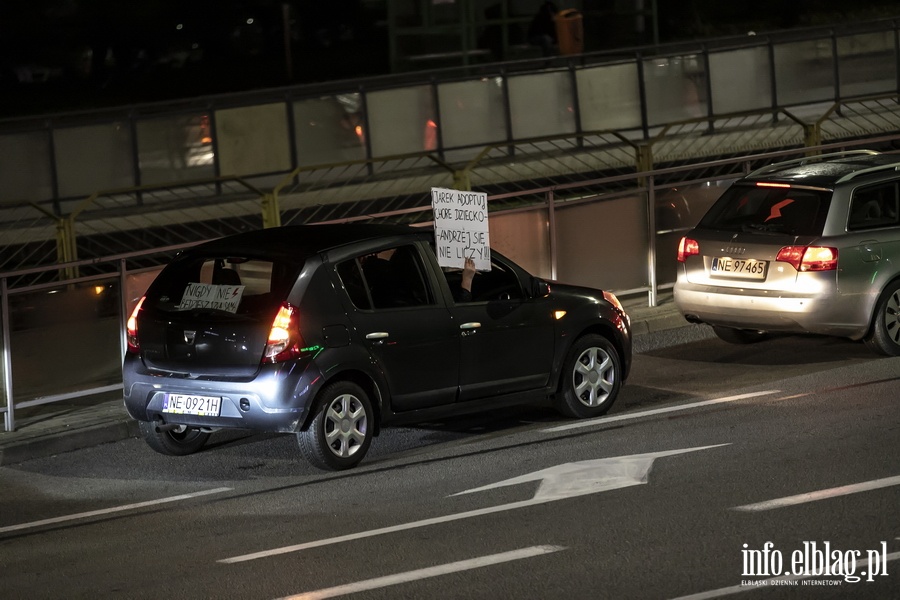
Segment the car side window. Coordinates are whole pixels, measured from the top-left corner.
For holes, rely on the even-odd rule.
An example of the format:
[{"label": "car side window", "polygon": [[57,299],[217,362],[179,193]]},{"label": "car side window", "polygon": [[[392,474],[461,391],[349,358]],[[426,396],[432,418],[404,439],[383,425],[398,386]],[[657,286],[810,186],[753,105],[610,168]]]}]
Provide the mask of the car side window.
[{"label": "car side window", "polygon": [[336,270],[355,307],[362,309],[378,309],[423,306],[433,304],[434,298],[421,257],[414,246],[407,245],[357,257],[339,264]]},{"label": "car side window", "polygon": [[848,231],[856,231],[900,225],[898,206],[898,181],[857,189],[851,198],[849,218],[847,227]]},{"label": "car side window", "polygon": [[514,271],[508,266],[492,258],[490,271],[476,273],[472,283],[472,302],[519,299],[524,299],[524,294],[518,278]]}]

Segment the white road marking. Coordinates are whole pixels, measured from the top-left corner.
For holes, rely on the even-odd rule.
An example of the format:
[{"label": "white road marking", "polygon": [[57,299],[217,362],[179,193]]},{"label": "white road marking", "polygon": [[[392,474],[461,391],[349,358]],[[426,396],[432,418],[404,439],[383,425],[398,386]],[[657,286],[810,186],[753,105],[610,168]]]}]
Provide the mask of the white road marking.
[{"label": "white road marking", "polygon": [[463,494],[530,481],[541,480],[541,485],[532,499],[411,522],[382,528],[323,539],[218,560],[219,563],[232,564],[393,533],[542,504],[558,500],[646,483],[653,459],[717,447],[718,445],[609,458],[577,463],[569,463],[513,479],[463,492]]},{"label": "white road marking", "polygon": [[900,485],[900,475],[876,480],[832,488],[818,491],[795,495],[767,501],[735,507],[732,510],[753,512],[769,510],[832,498],[871,490]]},{"label": "white road marking", "polygon": [[[773,582],[802,580],[817,577],[821,578],[821,575],[791,575],[770,578],[765,580],[757,580],[759,585],[745,586],[737,585],[675,598],[671,600],[710,600],[726,596],[763,589],[771,589]],[[900,551],[885,555],[886,561],[890,562],[900,558]],[[856,561],[855,568],[857,569],[861,566],[868,566],[868,559],[861,559]],[[865,585],[862,583],[857,583],[851,585]]]},{"label": "white road marking", "polygon": [[696,402],[686,404],[619,415],[579,421],[564,425],[543,429],[543,433],[552,433],[615,422],[681,411],[701,407],[779,393],[781,390],[770,390],[744,394]]},{"label": "white road marking", "polygon": [[454,496],[484,491],[534,481],[542,481],[533,498],[551,501],[643,484],[647,483],[650,470],[655,459],[724,446],[729,444],[719,444],[708,446],[581,461],[559,465],[502,481],[457,493]]},{"label": "white road marking", "polygon": [[560,546],[543,545],[502,553],[426,568],[396,574],[329,588],[322,589],[285,597],[278,600],[315,600],[335,597],[358,592],[367,591],[447,574],[470,570],[551,553],[566,549]]},{"label": "white road marking", "polygon": [[223,487],[199,492],[120,506],[52,518],[12,526],[0,527],[0,533],[4,533],[81,519],[109,514],[151,506],[185,500],[203,496],[230,491],[234,488]]}]

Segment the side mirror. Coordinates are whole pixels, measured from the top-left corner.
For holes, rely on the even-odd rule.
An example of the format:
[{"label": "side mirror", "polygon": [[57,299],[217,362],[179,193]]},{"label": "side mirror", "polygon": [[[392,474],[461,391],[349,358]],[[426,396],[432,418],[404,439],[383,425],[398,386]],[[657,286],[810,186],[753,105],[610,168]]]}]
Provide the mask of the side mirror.
[{"label": "side mirror", "polygon": [[550,287],[548,283],[544,281],[537,278],[533,278],[531,288],[531,294],[533,298],[546,297],[550,292]]}]

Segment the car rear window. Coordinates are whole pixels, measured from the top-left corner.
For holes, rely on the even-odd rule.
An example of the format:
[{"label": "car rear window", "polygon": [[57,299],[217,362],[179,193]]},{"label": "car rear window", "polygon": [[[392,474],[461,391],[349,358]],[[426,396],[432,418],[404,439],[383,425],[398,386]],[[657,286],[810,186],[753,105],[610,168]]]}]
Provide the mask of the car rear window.
[{"label": "car rear window", "polygon": [[297,277],[302,265],[245,257],[196,256],[177,260],[164,269],[148,291],[144,307],[172,313],[198,311],[240,315],[270,314],[284,300]]},{"label": "car rear window", "polygon": [[743,185],[733,185],[721,196],[700,221],[697,228],[739,232],[781,233],[800,236],[817,236],[822,234],[831,200],[831,192],[798,188]]}]

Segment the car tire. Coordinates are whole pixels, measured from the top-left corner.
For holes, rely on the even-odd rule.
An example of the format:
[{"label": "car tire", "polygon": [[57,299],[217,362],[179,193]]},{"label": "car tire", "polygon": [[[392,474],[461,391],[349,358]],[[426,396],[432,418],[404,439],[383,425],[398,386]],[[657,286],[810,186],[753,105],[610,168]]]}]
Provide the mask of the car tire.
[{"label": "car tire", "polygon": [[760,342],[768,338],[768,334],[766,332],[754,330],[738,329],[729,327],[713,326],[714,333],[723,341],[732,344],[748,344]]},{"label": "car tire", "polygon": [[575,418],[589,418],[601,416],[608,411],[616,399],[622,384],[622,368],[620,356],[610,341],[601,335],[589,334],[578,339],[570,349],[565,360],[560,389],[555,402],[557,410],[565,416]]},{"label": "car tire", "polygon": [[889,356],[900,356],[900,281],[895,281],[888,286],[879,298],[874,311],[870,331],[865,340],[867,346],[877,353]]},{"label": "car tire", "polygon": [[320,392],[313,417],[308,427],[297,433],[298,444],[303,455],[313,466],[326,470],[342,470],[354,467],[363,459],[368,450],[374,433],[373,412],[367,393],[357,384],[346,380],[328,385]]},{"label": "car tire", "polygon": [[140,430],[147,444],[155,451],[165,455],[176,456],[182,456],[192,454],[200,450],[209,438],[211,433],[184,426],[171,430],[159,432],[155,431],[158,422],[139,421]]}]

